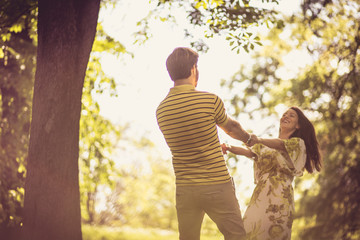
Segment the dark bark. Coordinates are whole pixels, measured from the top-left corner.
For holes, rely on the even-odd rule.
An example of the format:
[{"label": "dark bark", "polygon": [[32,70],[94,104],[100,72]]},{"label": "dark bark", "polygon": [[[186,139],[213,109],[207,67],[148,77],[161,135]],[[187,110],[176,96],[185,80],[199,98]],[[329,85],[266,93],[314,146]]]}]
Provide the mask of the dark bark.
[{"label": "dark bark", "polygon": [[26,183],[25,182],[24,226],[22,232],[22,240],[72,240],[82,239],[78,174],[79,126],[82,90],[85,73],[96,31],[100,0],[39,0],[37,64],[34,87],[33,106]]}]

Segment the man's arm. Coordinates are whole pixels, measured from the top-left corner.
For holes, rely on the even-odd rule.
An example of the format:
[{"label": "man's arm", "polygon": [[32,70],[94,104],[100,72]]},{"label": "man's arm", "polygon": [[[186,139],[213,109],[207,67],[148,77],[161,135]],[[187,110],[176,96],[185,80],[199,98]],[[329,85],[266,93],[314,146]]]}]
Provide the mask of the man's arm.
[{"label": "man's arm", "polygon": [[251,135],[243,129],[240,123],[233,119],[229,117],[225,124],[219,126],[224,132],[230,136],[235,139],[240,140],[245,143],[249,143],[251,142],[247,140],[249,140]]}]

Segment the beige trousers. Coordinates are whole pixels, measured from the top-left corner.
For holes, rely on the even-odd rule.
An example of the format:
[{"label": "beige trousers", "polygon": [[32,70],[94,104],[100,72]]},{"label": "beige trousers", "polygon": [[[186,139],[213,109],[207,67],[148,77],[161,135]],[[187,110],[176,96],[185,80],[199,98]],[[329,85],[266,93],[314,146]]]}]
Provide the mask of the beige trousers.
[{"label": "beige trousers", "polygon": [[232,181],[222,184],[191,186],[176,186],[176,205],[179,229],[179,240],[199,240],[200,236],[201,226],[205,213],[215,222],[218,228],[225,238],[225,240],[241,240],[245,239],[245,232],[242,218],[238,201],[235,194],[235,187]]}]

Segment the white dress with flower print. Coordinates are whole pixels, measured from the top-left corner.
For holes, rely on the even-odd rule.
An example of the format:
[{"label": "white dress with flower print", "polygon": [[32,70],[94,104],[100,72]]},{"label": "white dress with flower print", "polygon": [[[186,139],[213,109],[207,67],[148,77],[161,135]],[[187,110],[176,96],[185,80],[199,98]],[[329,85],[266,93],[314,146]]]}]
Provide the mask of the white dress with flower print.
[{"label": "white dress with flower print", "polygon": [[248,207],[244,215],[244,224],[248,240],[291,240],[291,229],[293,220],[294,208],[294,199],[292,183],[295,176],[302,176],[304,169],[306,158],[306,148],[303,140],[299,138],[292,138],[284,140],[286,151],[281,151],[270,148],[262,144],[257,144],[252,147],[252,151],[258,156],[256,161],[254,161],[254,176],[256,186],[253,193]]}]

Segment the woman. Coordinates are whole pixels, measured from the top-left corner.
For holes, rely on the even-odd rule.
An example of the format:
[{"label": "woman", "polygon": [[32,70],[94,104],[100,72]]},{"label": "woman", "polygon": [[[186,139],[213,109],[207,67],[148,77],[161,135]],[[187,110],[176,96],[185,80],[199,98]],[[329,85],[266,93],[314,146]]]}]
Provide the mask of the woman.
[{"label": "woman", "polygon": [[294,200],[292,183],[295,176],[302,176],[304,169],[313,174],[315,170],[320,171],[321,167],[321,158],[314,128],[312,124],[298,107],[292,107],[285,112],[280,120],[280,126],[279,137],[271,139],[258,138],[254,134],[252,141],[256,144],[250,149],[222,144],[222,148],[224,155],[228,151],[238,155],[243,155],[254,159],[254,176],[256,185],[249,204],[244,216],[244,223],[247,234],[247,239],[252,240],[272,240],[277,239],[286,240],[291,239],[291,230],[294,212]]}]

